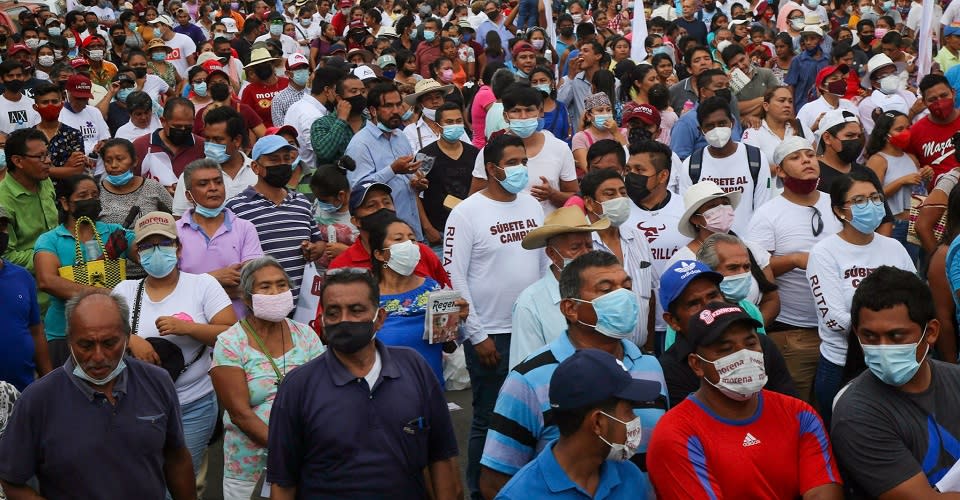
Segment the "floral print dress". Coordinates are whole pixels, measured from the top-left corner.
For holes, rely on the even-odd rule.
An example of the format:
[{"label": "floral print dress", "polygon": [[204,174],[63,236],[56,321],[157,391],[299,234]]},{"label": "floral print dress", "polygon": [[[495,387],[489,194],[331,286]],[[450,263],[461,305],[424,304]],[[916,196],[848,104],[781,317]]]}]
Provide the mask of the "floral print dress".
[{"label": "floral print dress", "polygon": [[377,333],[377,337],[386,345],[410,347],[422,355],[436,375],[442,387],[444,383],[442,365],[442,344],[429,344],[423,339],[425,328],[427,301],[430,292],[442,289],[441,285],[431,278],[425,278],[424,284],[405,293],[389,295],[381,294],[380,301],[380,307],[386,310],[388,315],[382,327]]}]

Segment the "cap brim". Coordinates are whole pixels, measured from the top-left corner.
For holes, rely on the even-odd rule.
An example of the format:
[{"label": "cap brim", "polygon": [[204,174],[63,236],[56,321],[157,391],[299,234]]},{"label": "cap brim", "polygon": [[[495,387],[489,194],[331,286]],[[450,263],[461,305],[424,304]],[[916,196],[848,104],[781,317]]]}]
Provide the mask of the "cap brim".
[{"label": "cap brim", "polygon": [[[673,302],[677,300],[692,283],[699,279],[708,279],[718,286],[723,280],[723,275],[715,271],[703,271],[691,278],[679,289],[673,297],[669,297],[669,300],[664,299],[663,309],[667,310]],[[658,295],[658,299],[663,298]]]},{"label": "cap brim", "polygon": [[696,348],[710,345],[718,341],[730,326],[739,323],[745,323],[754,328],[762,328],[764,325],[744,312],[744,315],[736,314],[729,318],[722,319],[710,325],[711,329],[709,334],[705,336],[695,345],[690,345],[690,352],[695,352]]},{"label": "cap brim", "polygon": [[291,149],[296,150],[297,148],[293,146],[286,142],[283,146],[278,145],[276,148],[269,149],[262,151],[258,151],[259,155],[252,160],[256,160],[263,156],[272,154],[285,149]]},{"label": "cap brim", "polygon": [[736,209],[740,201],[741,196],[741,192],[730,192],[721,194],[717,193],[703,199],[697,204],[687,209],[682,216],[678,224],[678,229],[681,234],[690,238],[697,238],[697,230],[689,220],[703,204],[716,199],[726,197],[730,200],[732,208]]},{"label": "cap brim", "polygon": [[351,192],[349,207],[350,213],[353,214],[358,207],[361,206],[371,190],[377,189],[384,191],[388,194],[392,194],[392,189],[389,185],[382,183],[373,183],[363,189],[362,193],[354,204],[355,193]]},{"label": "cap brim", "polygon": [[68,94],[78,98],[85,98],[89,99],[93,98],[92,92],[86,91],[88,92],[76,91],[67,91]]},{"label": "cap brim", "polygon": [[576,227],[561,225],[545,225],[535,229],[526,235],[523,239],[521,243],[522,248],[529,250],[545,247],[548,239],[561,234],[578,233],[594,232],[606,229],[610,227],[610,220],[604,217],[589,225]]},{"label": "cap brim", "polygon": [[644,402],[656,400],[661,394],[661,383],[649,380],[633,379],[628,383],[613,394],[613,396],[619,399],[631,402]]}]

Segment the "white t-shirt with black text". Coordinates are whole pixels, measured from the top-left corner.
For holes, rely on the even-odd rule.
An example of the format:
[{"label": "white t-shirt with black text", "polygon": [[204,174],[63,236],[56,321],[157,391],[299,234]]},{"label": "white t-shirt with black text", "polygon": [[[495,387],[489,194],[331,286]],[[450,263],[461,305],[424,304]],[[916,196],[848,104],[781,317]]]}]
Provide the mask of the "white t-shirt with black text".
[{"label": "white t-shirt with black text", "polygon": [[29,97],[23,96],[16,102],[8,100],[5,96],[0,95],[0,132],[9,134],[16,130],[34,127],[42,120],[39,114],[33,107],[35,101]]}]

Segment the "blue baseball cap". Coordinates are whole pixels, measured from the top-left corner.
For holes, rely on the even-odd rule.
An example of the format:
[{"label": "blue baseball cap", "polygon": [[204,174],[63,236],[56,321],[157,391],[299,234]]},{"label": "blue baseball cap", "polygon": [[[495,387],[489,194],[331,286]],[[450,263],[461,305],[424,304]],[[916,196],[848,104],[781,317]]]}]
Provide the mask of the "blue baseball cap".
[{"label": "blue baseball cap", "polygon": [[672,302],[678,298],[689,284],[698,278],[706,278],[718,285],[723,279],[722,275],[712,270],[704,263],[693,260],[680,260],[671,265],[661,276],[660,282],[659,297],[662,308],[666,311]]},{"label": "blue baseball cap", "polygon": [[960,35],[960,23],[954,22],[949,25],[943,27],[943,32],[945,37],[947,36]]},{"label": "blue baseball cap", "polygon": [[614,398],[634,402],[653,401],[660,397],[661,384],[656,381],[633,378],[621,361],[608,353],[597,349],[581,349],[559,364],[550,379],[549,396],[551,408],[562,410],[579,409]]},{"label": "blue baseball cap", "polygon": [[296,148],[288,143],[286,139],[278,135],[266,135],[257,140],[253,148],[251,159],[254,160],[258,160],[261,156],[271,154],[285,148],[296,149]]},{"label": "blue baseball cap", "polygon": [[355,213],[356,209],[362,205],[367,195],[370,190],[382,190],[388,194],[392,194],[392,188],[386,184],[372,181],[366,181],[355,185],[351,191],[349,201],[349,210],[351,214]]}]

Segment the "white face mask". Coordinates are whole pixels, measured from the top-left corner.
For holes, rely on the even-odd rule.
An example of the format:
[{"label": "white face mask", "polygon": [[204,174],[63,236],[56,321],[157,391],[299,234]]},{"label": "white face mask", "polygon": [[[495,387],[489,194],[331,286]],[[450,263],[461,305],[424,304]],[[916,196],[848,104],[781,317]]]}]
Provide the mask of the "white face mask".
[{"label": "white face mask", "polygon": [[604,412],[600,412],[609,418],[626,426],[626,438],[624,444],[616,443],[610,443],[602,436],[597,435],[603,442],[611,447],[606,460],[618,461],[620,462],[628,460],[635,454],[640,445],[642,436],[642,427],[640,418],[637,417],[627,422],[622,421]]},{"label": "white face mask", "polygon": [[732,134],[732,129],[729,127],[716,127],[705,133],[704,136],[709,145],[715,148],[721,148],[729,142]]},{"label": "white face mask", "polygon": [[900,82],[899,77],[895,74],[891,74],[879,79],[880,91],[885,94],[892,94],[899,90]]},{"label": "white face mask", "polygon": [[605,201],[601,203],[602,211],[602,215],[607,217],[609,219],[612,226],[618,227],[624,223],[629,218],[630,212],[630,201],[628,197],[621,197]]},{"label": "white face mask", "polygon": [[393,244],[389,246],[390,256],[386,266],[399,274],[403,276],[410,276],[420,261],[420,250],[418,245],[412,241],[408,240],[398,243]]},{"label": "white face mask", "polygon": [[422,115],[428,119],[432,121],[436,121],[436,110],[427,108],[423,108],[422,111]]},{"label": "white face mask", "polygon": [[737,401],[745,401],[761,390],[767,382],[767,376],[765,372],[763,353],[746,349],[742,349],[734,353],[714,361],[710,361],[698,355],[701,360],[714,366],[720,378],[716,384],[705,378],[706,381],[728,397]]}]

